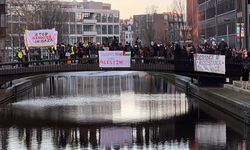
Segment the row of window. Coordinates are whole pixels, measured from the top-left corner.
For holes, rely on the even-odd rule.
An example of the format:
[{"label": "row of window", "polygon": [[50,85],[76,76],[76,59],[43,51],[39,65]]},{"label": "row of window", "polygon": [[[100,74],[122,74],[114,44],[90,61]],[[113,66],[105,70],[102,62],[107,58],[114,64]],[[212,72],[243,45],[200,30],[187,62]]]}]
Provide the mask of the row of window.
[{"label": "row of window", "polygon": [[69,25],[65,24],[64,27],[64,34],[83,34],[83,32],[95,32],[96,30],[97,34],[119,34],[119,25],[95,25],[97,26],[91,25],[77,25],[73,24]]},{"label": "row of window", "polygon": [[[201,35],[206,35],[206,37],[204,38],[212,37],[216,35],[216,27],[215,26],[211,27],[210,27],[206,29],[206,32],[204,28],[200,31],[201,33]],[[226,26],[228,25],[224,24],[219,24],[221,25],[218,25],[217,31],[217,35],[219,36],[223,35],[227,35],[227,28]],[[235,34],[236,32],[236,27],[234,22],[232,22],[228,24],[229,34]]]},{"label": "row of window", "polygon": [[[81,22],[85,19],[89,19],[93,20],[96,19],[100,24],[100,22],[105,23],[119,23],[119,19],[120,19],[118,14],[103,14],[97,13],[96,15],[93,13],[85,13],[87,12],[81,13],[67,12],[63,12],[63,16],[62,21],[65,22]],[[8,21],[24,21],[24,19],[23,18],[16,15],[8,15]]]},{"label": "row of window", "polygon": [[96,18],[97,22],[101,22],[105,23],[109,22],[107,23],[119,23],[119,15],[115,14],[108,14],[110,15],[106,14],[102,14],[98,13],[97,15],[96,13]]},{"label": "row of window", "polygon": [[97,34],[119,34],[119,25],[113,25],[115,26],[111,25],[96,25],[96,28]]},{"label": "row of window", "polygon": [[218,15],[228,12],[229,12],[236,9],[235,5],[235,0],[222,0],[217,3],[217,6],[210,7],[205,10],[200,10],[199,15],[201,16],[199,16],[201,20],[209,19],[215,17],[216,13]]}]

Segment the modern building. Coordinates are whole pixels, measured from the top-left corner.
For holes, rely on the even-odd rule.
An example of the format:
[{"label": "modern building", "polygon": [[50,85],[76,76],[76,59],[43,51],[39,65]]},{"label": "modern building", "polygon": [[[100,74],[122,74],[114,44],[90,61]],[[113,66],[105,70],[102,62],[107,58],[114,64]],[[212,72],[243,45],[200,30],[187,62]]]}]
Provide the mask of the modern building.
[{"label": "modern building", "polygon": [[230,47],[236,47],[238,48],[247,47],[247,29],[246,27],[248,23],[247,22],[246,11],[247,13],[247,1],[245,0],[199,0],[197,1],[198,5],[199,21],[198,20],[199,30],[199,34],[201,39],[207,39],[205,40],[215,39],[219,42],[221,39],[225,39]]},{"label": "modern building", "polygon": [[0,63],[8,61],[7,60],[7,55],[8,55],[6,50],[5,47],[6,31],[6,25],[7,27],[6,20],[6,0],[0,0]]},{"label": "modern building", "polygon": [[[50,0],[39,0],[40,4],[49,5],[47,4],[55,5],[55,8],[61,7],[59,13],[63,14],[56,16],[58,20],[58,16],[62,17],[59,24],[55,28],[58,30],[60,27],[59,38],[59,42],[63,42],[66,44],[71,44],[79,42],[87,42],[102,43],[107,37],[111,41],[115,35],[120,41],[120,11],[111,9],[111,4],[104,3],[84,0],[80,2],[78,1],[72,1]],[[41,27],[33,27],[28,25],[33,25],[32,22],[28,24],[26,20],[25,16],[18,15],[17,6],[13,6],[11,2],[13,0],[8,0],[8,26],[7,33],[8,35],[6,45],[10,52],[11,50],[10,57],[13,57],[17,49],[24,46],[23,37],[25,29],[41,29]],[[38,25],[45,23],[41,20],[37,20]],[[26,0],[28,4],[30,1]],[[29,9],[29,7],[26,8]]]},{"label": "modern building", "polygon": [[120,14],[118,10],[111,10],[111,5],[106,3],[89,1],[78,2],[74,1],[76,2],[63,2],[65,7],[64,9],[64,13],[67,17],[68,16],[65,22],[64,27],[63,39],[65,43],[88,42],[94,42],[101,43],[106,39],[104,38],[109,38],[111,41],[115,35],[119,40],[120,36]]},{"label": "modern building", "polygon": [[132,45],[133,43],[133,19],[131,18],[129,19],[122,20],[120,21],[121,25],[120,23],[121,28],[120,35],[120,41],[124,46],[127,43]]},{"label": "modern building", "polygon": [[135,15],[134,18],[134,26],[133,24],[134,32],[134,39],[139,38],[140,38],[143,44],[148,44],[152,41],[159,43],[178,42],[181,40],[181,30],[184,25],[184,16],[181,14],[174,13],[170,12],[166,13],[158,14],[151,14]]}]

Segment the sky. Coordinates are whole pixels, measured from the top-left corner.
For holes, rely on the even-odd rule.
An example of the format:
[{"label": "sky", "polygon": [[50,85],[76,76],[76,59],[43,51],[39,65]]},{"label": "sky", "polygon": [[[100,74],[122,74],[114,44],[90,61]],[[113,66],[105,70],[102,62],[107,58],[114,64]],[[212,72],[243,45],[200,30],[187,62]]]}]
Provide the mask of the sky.
[{"label": "sky", "polygon": [[146,8],[148,8],[152,6],[157,6],[159,14],[161,12],[165,12],[170,11],[173,9],[171,8],[174,0],[92,0],[95,1],[99,1],[101,2],[110,3],[112,7],[112,9],[116,10],[120,10],[120,13],[121,19],[127,19],[137,14],[142,14],[146,13]]}]

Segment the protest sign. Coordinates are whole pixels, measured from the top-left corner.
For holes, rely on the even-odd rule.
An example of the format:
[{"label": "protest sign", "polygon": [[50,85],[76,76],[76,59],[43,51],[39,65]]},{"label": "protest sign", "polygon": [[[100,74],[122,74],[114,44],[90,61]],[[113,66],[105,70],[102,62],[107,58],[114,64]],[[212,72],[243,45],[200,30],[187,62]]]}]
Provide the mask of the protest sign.
[{"label": "protest sign", "polygon": [[221,74],[225,74],[226,72],[225,60],[225,56],[223,55],[218,55],[200,54],[194,54],[194,67],[195,71],[202,72],[214,73]]},{"label": "protest sign", "polygon": [[126,67],[129,68],[131,64],[131,52],[117,51],[99,51],[99,67],[104,68],[117,68],[121,67],[122,68]]},{"label": "protest sign", "polygon": [[48,29],[44,29],[46,30],[26,30],[25,32],[24,39],[26,48],[27,47],[46,47],[53,46],[57,45],[58,36],[58,32],[53,29],[52,30]]}]

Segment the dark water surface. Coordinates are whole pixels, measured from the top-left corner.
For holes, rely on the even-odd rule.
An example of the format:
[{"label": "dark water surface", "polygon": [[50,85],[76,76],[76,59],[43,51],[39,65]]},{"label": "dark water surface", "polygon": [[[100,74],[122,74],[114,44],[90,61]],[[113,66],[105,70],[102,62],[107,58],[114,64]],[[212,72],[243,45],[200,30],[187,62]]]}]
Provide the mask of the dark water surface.
[{"label": "dark water surface", "polygon": [[209,150],[220,149],[244,150],[248,148],[248,127],[234,119],[224,114],[193,98],[189,98],[174,85],[156,75],[152,75],[142,72],[81,72],[79,73],[67,73],[51,75],[43,82],[17,97],[17,102],[0,109],[0,149],[11,149],[15,150],[28,149],[32,150],[66,149],[149,149],[196,150],[200,149]]}]

